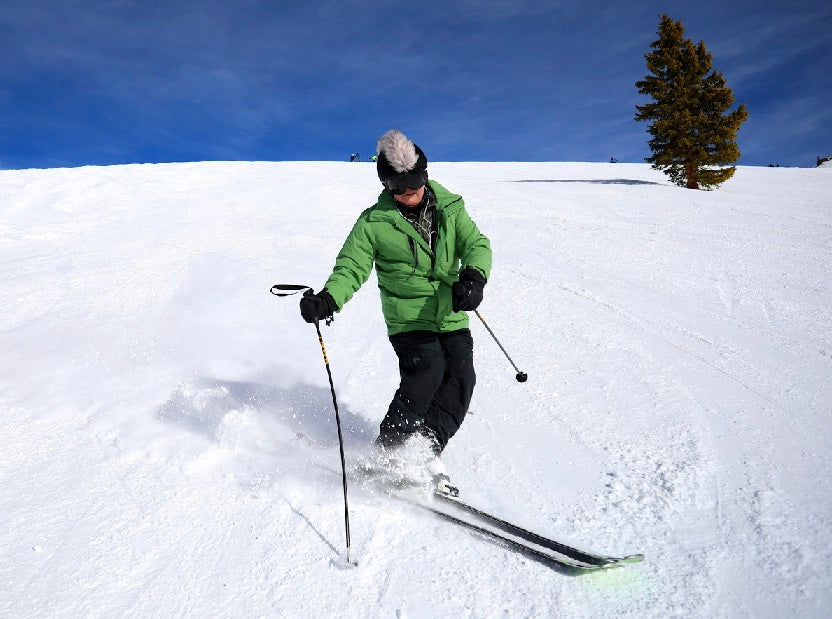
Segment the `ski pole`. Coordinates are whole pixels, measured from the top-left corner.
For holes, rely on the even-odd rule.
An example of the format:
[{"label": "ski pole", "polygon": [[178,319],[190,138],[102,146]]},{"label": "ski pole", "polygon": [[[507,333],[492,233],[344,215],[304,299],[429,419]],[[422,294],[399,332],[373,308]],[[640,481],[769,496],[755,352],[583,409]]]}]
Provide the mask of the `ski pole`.
[{"label": "ski pole", "polygon": [[[350,560],[350,551],[351,547],[350,534],[348,496],[348,488],[343,437],[339,410],[330,366],[318,320],[315,320],[315,326],[327,373],[335,412],[336,421],[342,471],[342,479],[344,502],[345,534],[346,542],[346,560],[348,564],[353,566],[358,565]],[[278,285],[271,287],[271,293],[279,297],[292,295],[302,290],[311,290],[311,287],[302,285]]]},{"label": "ski pole", "polygon": [[350,560],[350,536],[347,477],[346,473],[345,454],[341,423],[333,380],[328,358],[318,321],[316,320],[315,325],[329,381],[333,404],[335,412],[342,470],[342,478],[344,501],[345,527],[346,547],[346,560],[349,565],[357,565]]},{"label": "ski pole", "polygon": [[498,339],[476,308],[474,312],[483,324],[491,336],[497,344],[505,356],[517,372],[515,379],[519,382],[526,382],[528,378],[527,373],[520,371]]}]

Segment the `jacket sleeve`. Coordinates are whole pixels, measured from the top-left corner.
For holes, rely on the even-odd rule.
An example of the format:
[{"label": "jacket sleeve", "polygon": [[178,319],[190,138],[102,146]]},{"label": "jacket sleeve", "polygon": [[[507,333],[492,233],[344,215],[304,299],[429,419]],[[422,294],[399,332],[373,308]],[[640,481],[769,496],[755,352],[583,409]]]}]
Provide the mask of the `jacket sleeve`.
[{"label": "jacket sleeve", "polygon": [[459,212],[456,218],[456,239],[457,245],[456,249],[461,261],[461,269],[472,267],[480,271],[487,281],[489,279],[492,260],[492,253],[489,239],[479,231],[478,227],[468,214],[464,206]]},{"label": "jacket sleeve", "polygon": [[324,286],[336,302],[336,311],[340,311],[344,304],[351,299],[353,295],[367,280],[372,269],[375,256],[375,249],[371,237],[370,227],[363,216],[358,219],[343,245],[337,257],[333,271]]}]

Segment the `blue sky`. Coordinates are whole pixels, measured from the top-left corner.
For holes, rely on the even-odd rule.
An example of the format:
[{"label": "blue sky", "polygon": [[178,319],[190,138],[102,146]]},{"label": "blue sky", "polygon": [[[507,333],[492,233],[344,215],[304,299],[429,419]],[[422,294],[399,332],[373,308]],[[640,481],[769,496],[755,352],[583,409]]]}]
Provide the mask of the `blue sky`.
[{"label": "blue sky", "polygon": [[285,0],[2,0],[0,15],[0,168],[77,166],[140,162],[223,160],[345,160],[356,150],[366,159],[374,150],[376,138],[390,127],[402,129],[436,161],[609,161],[641,162],[648,154],[646,124],[633,121],[635,104],[644,101],[633,84],[646,74],[644,56],[655,37],[661,12],[683,22],[688,38],[704,41],[740,102],[748,105],[750,116],[738,135],[742,164],[812,166],[817,156],[832,156],[832,3],[813,0],[783,2],[732,0],[605,2],[455,0],[412,2]]}]

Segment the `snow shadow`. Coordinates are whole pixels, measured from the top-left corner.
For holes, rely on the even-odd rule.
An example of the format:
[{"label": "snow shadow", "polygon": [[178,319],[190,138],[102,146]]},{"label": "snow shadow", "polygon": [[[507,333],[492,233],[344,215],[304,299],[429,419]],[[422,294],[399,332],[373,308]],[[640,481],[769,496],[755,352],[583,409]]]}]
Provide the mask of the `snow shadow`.
[{"label": "snow shadow", "polygon": [[[329,447],[338,443],[336,421],[330,389],[303,384],[281,387],[257,382],[231,381],[209,378],[199,378],[179,386],[157,412],[158,418],[214,440],[218,437],[222,423],[230,413],[237,411],[251,412],[266,426],[281,433],[291,432],[296,437],[319,447]],[[377,428],[355,412],[339,403],[339,411],[345,444],[354,447],[364,446],[374,440]]]},{"label": "snow shadow", "polygon": [[651,181],[647,181],[635,179],[523,179],[510,182],[519,183],[580,183],[610,185],[661,185],[661,183]]}]

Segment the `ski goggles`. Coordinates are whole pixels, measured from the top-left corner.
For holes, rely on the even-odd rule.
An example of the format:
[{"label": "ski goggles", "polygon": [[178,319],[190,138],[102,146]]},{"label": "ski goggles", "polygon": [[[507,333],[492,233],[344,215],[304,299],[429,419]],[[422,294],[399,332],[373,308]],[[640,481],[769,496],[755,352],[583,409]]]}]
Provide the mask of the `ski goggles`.
[{"label": "ski goggles", "polygon": [[400,195],[404,193],[409,189],[418,189],[427,183],[427,174],[426,170],[413,170],[413,171],[401,173],[384,179],[383,183],[385,188],[395,195]]}]

